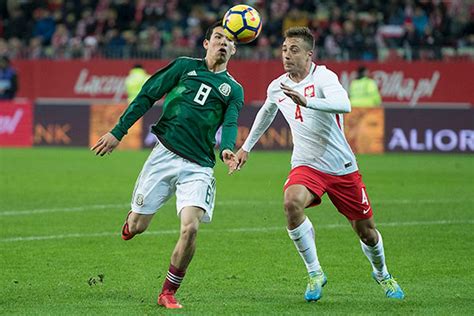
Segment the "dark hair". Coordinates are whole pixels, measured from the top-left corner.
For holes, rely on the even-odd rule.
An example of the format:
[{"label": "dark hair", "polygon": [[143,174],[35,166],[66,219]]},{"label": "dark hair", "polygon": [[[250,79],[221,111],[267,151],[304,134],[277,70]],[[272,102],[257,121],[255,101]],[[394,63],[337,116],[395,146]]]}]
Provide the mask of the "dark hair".
[{"label": "dark hair", "polygon": [[308,27],[292,27],[288,29],[287,29],[284,34],[284,38],[300,38],[307,44],[308,48],[308,50],[313,50],[314,48],[314,37],[312,33]]},{"label": "dark hair", "polygon": [[135,64],[134,64],[133,68],[139,68],[143,69],[143,68],[142,64],[137,64],[139,63]]},{"label": "dark hair", "polygon": [[358,67],[357,72],[358,79],[359,79],[365,76],[365,75],[367,68],[363,65],[362,65]]},{"label": "dark hair", "polygon": [[220,19],[209,26],[207,30],[205,35],[205,39],[210,40],[212,34],[214,29],[217,27],[222,26],[222,22]]}]

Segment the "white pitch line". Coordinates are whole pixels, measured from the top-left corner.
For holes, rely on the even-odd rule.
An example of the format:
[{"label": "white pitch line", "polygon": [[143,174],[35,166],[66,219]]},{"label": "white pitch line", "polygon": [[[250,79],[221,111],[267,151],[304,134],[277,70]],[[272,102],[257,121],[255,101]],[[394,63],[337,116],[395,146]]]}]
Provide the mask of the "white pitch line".
[{"label": "white pitch line", "polygon": [[48,213],[63,212],[72,212],[102,209],[122,208],[130,204],[104,204],[102,205],[93,205],[73,207],[55,208],[34,209],[28,210],[18,210],[0,211],[0,216],[17,216],[28,215]]},{"label": "white pitch line", "polygon": [[[63,207],[47,208],[23,210],[8,210],[0,211],[0,216],[22,216],[40,214],[62,212],[77,212],[104,209],[102,210],[113,209],[124,209],[129,207],[130,203],[125,203],[121,204],[111,204],[91,205],[72,207]],[[397,199],[392,199],[388,200],[376,200],[372,202],[375,204],[393,204],[397,205],[402,204],[402,205],[409,204],[431,204],[454,203],[469,203],[474,201],[470,200],[448,199],[423,199],[419,200]],[[272,200],[268,201],[256,200],[225,200],[223,201],[217,201],[215,205],[222,206],[230,206],[238,204],[255,205],[269,205],[282,206],[284,201],[278,201]]]},{"label": "white pitch line", "polygon": [[[80,238],[103,237],[119,237],[119,232],[102,232],[100,233],[92,233],[84,234],[78,233],[54,235],[42,236],[36,236],[14,237],[0,239],[0,242],[37,241],[48,240],[54,240],[70,238]],[[377,226],[397,227],[402,226],[417,226],[424,225],[422,226],[441,225],[470,225],[474,224],[474,220],[464,220],[466,221],[458,220],[440,220],[438,221],[422,221],[398,222],[378,223]],[[209,229],[202,229],[199,233],[265,233],[277,231],[287,232],[286,231],[285,227],[250,227],[246,228],[241,228],[219,229],[215,230]],[[349,228],[349,224],[345,223],[346,224],[337,224],[315,225],[317,229],[328,229]],[[144,235],[157,235],[178,234],[180,230],[164,230],[162,231],[149,231],[144,233]]]}]

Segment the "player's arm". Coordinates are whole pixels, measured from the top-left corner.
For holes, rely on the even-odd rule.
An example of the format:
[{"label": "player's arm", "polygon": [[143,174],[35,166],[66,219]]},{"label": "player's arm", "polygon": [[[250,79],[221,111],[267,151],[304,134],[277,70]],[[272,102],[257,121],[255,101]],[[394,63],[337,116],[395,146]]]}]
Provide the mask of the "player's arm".
[{"label": "player's arm", "polygon": [[146,81],[138,95],[130,104],[121,116],[117,124],[112,130],[101,137],[91,149],[98,155],[102,156],[113,151],[119,144],[121,140],[127,133],[130,127],[150,109],[156,101],[160,99],[178,83],[183,67],[180,65],[179,58],[157,72]]},{"label": "player's arm", "polygon": [[296,103],[311,109],[332,113],[349,113],[351,109],[350,101],[346,91],[339,82],[336,74],[331,71],[324,69],[326,70],[318,72],[318,80],[324,96],[323,98],[313,97],[305,97],[288,87],[283,86],[281,87],[285,94],[291,97]]},{"label": "player's arm", "polygon": [[248,155],[260,138],[272,123],[278,111],[277,103],[272,102],[268,95],[264,104],[258,112],[252,125],[250,132],[241,148],[237,153],[237,157],[239,161],[237,168],[239,169],[245,164],[248,159]]},{"label": "player's arm", "polygon": [[230,101],[224,115],[224,119],[222,125],[222,133],[220,149],[220,157],[223,162],[229,167],[229,173],[232,173],[237,167],[238,161],[233,151],[235,145],[236,139],[238,132],[238,117],[244,101],[243,91],[244,90],[240,89],[234,93],[233,97]]},{"label": "player's arm", "polygon": [[103,156],[107,153],[109,154],[119,145],[120,141],[113,135],[109,132],[107,133],[101,137],[99,139],[96,143],[91,149],[97,155]]},{"label": "player's arm", "polygon": [[118,122],[111,132],[119,141],[127,134],[129,128],[151,108],[156,101],[160,99],[174,87],[178,82],[183,70],[182,60],[177,59],[157,72],[145,82],[141,90],[134,100],[130,104],[120,118]]}]

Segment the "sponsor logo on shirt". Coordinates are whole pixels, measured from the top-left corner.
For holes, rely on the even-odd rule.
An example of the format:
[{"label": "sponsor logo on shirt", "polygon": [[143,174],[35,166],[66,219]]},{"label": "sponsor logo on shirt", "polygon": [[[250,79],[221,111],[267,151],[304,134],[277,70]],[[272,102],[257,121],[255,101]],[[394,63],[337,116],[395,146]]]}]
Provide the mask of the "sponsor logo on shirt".
[{"label": "sponsor logo on shirt", "polygon": [[189,76],[197,76],[197,74],[195,70],[193,70],[189,72],[186,74]]},{"label": "sponsor logo on shirt", "polygon": [[224,83],[220,85],[218,89],[219,89],[220,93],[225,96],[229,96],[229,95],[231,91],[231,86],[229,84],[225,83]]}]

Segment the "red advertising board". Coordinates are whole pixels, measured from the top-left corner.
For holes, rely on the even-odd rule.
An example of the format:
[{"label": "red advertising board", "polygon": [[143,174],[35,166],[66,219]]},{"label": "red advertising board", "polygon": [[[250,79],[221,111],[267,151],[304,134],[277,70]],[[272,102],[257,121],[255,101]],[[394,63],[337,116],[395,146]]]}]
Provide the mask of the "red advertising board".
[{"label": "red advertising board", "polygon": [[19,103],[4,101],[0,101],[0,147],[32,147],[33,137],[32,127],[33,117],[32,105],[29,103]]},{"label": "red advertising board", "polygon": [[[19,96],[27,97],[34,101],[39,98],[96,99],[117,102],[124,98],[124,80],[128,70],[136,62],[132,60],[122,61],[99,60],[85,61],[62,61],[42,60],[38,61],[27,60],[23,61],[15,61],[14,66],[18,69],[20,85]],[[440,103],[451,105],[474,105],[474,95],[471,90],[474,85],[474,79],[471,74],[474,73],[474,62],[467,61],[457,62],[413,62],[367,63],[366,65],[378,83],[384,103],[400,104],[410,106],[421,104],[436,105]],[[229,72],[244,86],[246,103],[260,102],[265,99],[268,84],[283,73],[281,62],[277,60],[269,61],[248,61],[232,60],[229,65]],[[337,73],[341,82],[347,89],[351,80],[356,77],[356,70],[360,63],[356,62],[335,63],[324,63],[330,69]],[[141,62],[150,73],[154,72],[169,62],[162,60]]]}]

